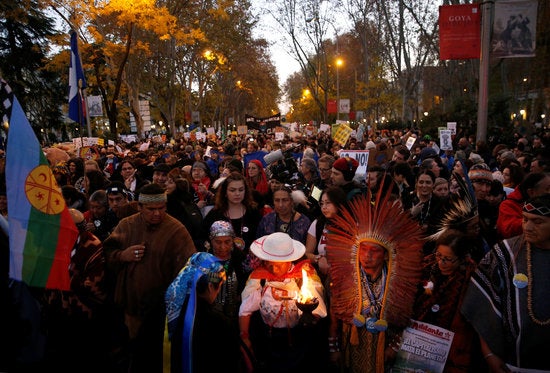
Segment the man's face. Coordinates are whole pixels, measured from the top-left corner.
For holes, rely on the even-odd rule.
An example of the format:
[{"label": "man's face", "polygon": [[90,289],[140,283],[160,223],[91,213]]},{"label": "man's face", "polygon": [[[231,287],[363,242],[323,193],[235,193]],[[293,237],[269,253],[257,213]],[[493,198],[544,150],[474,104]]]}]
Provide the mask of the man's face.
[{"label": "man's face", "polygon": [[361,242],[359,248],[359,261],[362,268],[368,272],[370,270],[374,273],[382,268],[386,258],[386,250],[379,245],[369,242]]},{"label": "man's face", "polygon": [[472,183],[474,190],[475,195],[477,200],[485,200],[491,188],[491,182],[490,182],[486,180],[473,180]]},{"label": "man's face", "polygon": [[392,162],[393,161],[397,163],[403,163],[406,161],[404,155],[402,155],[398,150],[394,151],[392,158]]},{"label": "man's face", "polygon": [[331,181],[334,186],[341,186],[346,184],[347,182],[344,177],[343,173],[333,167],[331,173]]},{"label": "man's face", "polygon": [[320,178],[325,181],[330,179],[331,175],[331,167],[330,167],[328,162],[325,162],[322,161],[318,162],[318,167],[320,174]]},{"label": "man's face", "polygon": [[371,190],[376,188],[377,187],[378,171],[371,171],[367,173],[366,182],[369,187]]},{"label": "man's face", "polygon": [[159,171],[154,171],[152,178],[153,182],[154,183],[158,184],[164,188],[165,188],[167,179],[167,174],[163,172]]},{"label": "man's face", "polygon": [[117,213],[120,208],[128,203],[128,201],[126,197],[121,193],[112,193],[108,195],[108,201],[109,207],[113,212]]},{"label": "man's face", "polygon": [[152,203],[140,204],[140,210],[143,218],[146,223],[152,225],[157,225],[161,223],[164,219],[166,215],[166,202],[158,202],[156,203]]},{"label": "man's face", "polygon": [[539,173],[543,172],[543,168],[540,165],[538,160],[536,159],[531,162],[531,164],[530,171],[533,172]]},{"label": "man's face", "polygon": [[523,217],[522,226],[525,240],[529,243],[537,247],[544,249],[550,249],[550,217],[527,213],[528,212],[523,212]]}]

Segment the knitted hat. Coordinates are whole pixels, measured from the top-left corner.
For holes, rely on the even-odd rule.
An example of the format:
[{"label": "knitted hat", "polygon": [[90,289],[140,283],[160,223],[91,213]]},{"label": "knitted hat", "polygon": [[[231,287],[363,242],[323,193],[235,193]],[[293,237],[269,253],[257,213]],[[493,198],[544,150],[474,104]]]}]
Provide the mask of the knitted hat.
[{"label": "knitted hat", "polygon": [[368,141],[366,145],[366,149],[368,150],[377,148],[376,147],[376,144],[372,141]]},{"label": "knitted hat", "polygon": [[473,182],[483,182],[491,184],[491,183],[493,179],[493,174],[483,162],[472,167],[468,173],[468,175],[469,179]]},{"label": "knitted hat", "polygon": [[344,179],[347,181],[351,181],[355,175],[355,173],[359,165],[359,163],[356,159],[348,157],[339,157],[333,164],[333,168],[343,173]]}]

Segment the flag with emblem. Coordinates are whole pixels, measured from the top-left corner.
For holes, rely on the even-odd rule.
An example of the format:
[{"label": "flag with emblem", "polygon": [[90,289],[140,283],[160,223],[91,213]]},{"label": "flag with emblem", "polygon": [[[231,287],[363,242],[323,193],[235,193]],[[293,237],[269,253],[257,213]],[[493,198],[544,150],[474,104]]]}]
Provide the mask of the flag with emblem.
[{"label": "flag with emblem", "polygon": [[10,254],[10,277],[24,282],[30,286],[64,290],[69,290],[69,271],[70,253],[77,238],[78,232],[66,205],[63,197],[50,168],[49,164],[20,104],[8,84],[0,77],[0,112],[3,123],[8,123],[9,127],[6,156],[6,183],[7,187]]}]

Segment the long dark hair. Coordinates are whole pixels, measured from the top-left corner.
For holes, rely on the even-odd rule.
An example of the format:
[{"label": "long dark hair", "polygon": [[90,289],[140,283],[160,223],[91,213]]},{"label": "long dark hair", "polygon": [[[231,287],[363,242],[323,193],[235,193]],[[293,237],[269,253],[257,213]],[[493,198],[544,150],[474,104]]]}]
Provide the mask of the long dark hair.
[{"label": "long dark hair", "polygon": [[[319,201],[321,201],[323,195],[327,195],[327,196],[331,203],[335,205],[338,210],[345,207],[347,203],[347,198],[346,194],[342,188],[338,186],[330,186],[322,191]],[[322,212],[318,218],[317,224],[325,224],[327,221],[327,219]]]},{"label": "long dark hair", "polygon": [[234,171],[223,181],[218,190],[216,194],[215,209],[225,212],[229,208],[229,204],[227,196],[227,191],[229,183],[236,181],[242,181],[244,185],[245,189],[245,194],[242,202],[247,209],[255,209],[257,205],[253,198],[251,188],[245,177],[242,173],[236,172]]}]

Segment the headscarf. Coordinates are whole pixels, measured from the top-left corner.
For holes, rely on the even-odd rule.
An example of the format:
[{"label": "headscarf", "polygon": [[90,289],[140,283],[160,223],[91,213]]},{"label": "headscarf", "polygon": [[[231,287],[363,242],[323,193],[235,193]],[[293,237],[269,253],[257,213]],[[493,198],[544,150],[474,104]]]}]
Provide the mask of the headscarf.
[{"label": "headscarf", "polygon": [[207,275],[209,282],[216,283],[225,280],[225,271],[221,262],[214,255],[204,252],[199,252],[192,255],[185,266],[168,288],[165,295],[166,309],[169,339],[174,335],[185,299],[189,296],[189,300],[185,312],[183,330],[182,336],[183,340],[182,347],[182,352],[183,372],[193,372],[192,359],[192,341],[197,302],[196,285],[200,278]]}]

